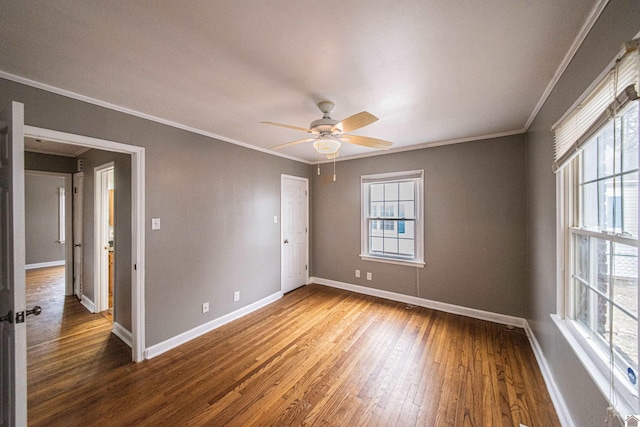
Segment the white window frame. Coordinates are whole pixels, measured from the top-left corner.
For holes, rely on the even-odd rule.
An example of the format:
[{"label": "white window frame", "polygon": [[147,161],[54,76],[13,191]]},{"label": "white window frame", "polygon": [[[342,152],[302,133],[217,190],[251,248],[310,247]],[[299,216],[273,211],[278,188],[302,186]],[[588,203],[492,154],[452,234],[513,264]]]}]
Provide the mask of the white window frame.
[{"label": "white window frame", "polygon": [[[577,222],[580,208],[579,181],[580,166],[576,157],[581,151],[582,146],[601,129],[611,110],[604,112],[597,119],[594,114],[600,114],[599,107],[594,107],[594,102],[588,106],[591,115],[587,121],[586,116],[580,109],[580,104],[592,102],[598,89],[602,100],[602,88],[609,84],[606,80],[611,73],[608,68],[590,87],[554,127],[556,135],[556,151],[554,167],[556,174],[556,181],[557,291],[557,301],[556,314],[551,315],[553,320],[597,386],[622,418],[627,415],[640,414],[639,381],[634,385],[630,382],[628,377],[611,365],[609,354],[610,350],[603,349],[594,337],[579,321],[575,320],[572,287],[573,258],[572,239],[575,234],[588,235],[602,239],[602,232],[572,228]],[[618,89],[617,98],[610,104],[621,106],[625,96],[618,93],[634,82],[637,94],[639,68],[636,51],[634,54],[636,59],[623,61],[625,81]],[[638,239],[623,235],[612,234],[603,239],[638,247]],[[558,146],[559,131],[561,139],[566,145]],[[561,132],[574,132],[569,139]],[[613,69],[615,60],[609,68]],[[623,58],[624,52],[618,57]]]},{"label": "white window frame", "polygon": [[[360,258],[364,260],[403,265],[422,268],[425,264],[424,259],[424,170],[414,170],[410,171],[396,172],[361,176],[361,251]],[[413,181],[415,185],[414,189],[415,193],[415,218],[414,222],[415,232],[415,256],[411,258],[379,254],[370,252],[369,248],[368,211],[370,200],[370,194],[369,190],[370,184],[374,184],[396,182],[400,181]],[[379,220],[381,221],[378,225],[384,229],[384,220]]]}]

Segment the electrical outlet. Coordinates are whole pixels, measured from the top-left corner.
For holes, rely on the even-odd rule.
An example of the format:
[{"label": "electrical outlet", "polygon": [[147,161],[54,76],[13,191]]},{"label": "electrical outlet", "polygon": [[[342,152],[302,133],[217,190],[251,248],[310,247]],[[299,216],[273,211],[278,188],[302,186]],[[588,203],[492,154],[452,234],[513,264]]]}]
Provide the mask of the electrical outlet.
[{"label": "electrical outlet", "polygon": [[239,301],[240,297],[240,291],[235,291],[233,295],[233,301],[235,302]]},{"label": "electrical outlet", "polygon": [[203,314],[209,312],[209,302],[206,302],[202,304],[202,312]]},{"label": "electrical outlet", "polygon": [[371,272],[367,272],[366,280],[367,279],[369,281],[373,280],[372,279],[372,274]]},{"label": "electrical outlet", "polygon": [[355,276],[356,278],[360,278],[360,270],[356,269],[355,272]]}]

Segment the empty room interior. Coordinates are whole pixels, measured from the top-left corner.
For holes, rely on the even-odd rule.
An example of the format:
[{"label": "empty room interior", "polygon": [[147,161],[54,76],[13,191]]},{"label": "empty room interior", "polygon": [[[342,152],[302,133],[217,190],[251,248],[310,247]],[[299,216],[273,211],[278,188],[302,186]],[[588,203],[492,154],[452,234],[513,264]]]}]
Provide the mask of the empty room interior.
[{"label": "empty room interior", "polygon": [[638,374],[638,165],[640,109],[640,2],[633,0],[510,1],[297,1],[133,2],[0,0],[0,86],[2,146],[2,350],[2,425],[58,425],[615,426],[636,425],[640,417]]}]

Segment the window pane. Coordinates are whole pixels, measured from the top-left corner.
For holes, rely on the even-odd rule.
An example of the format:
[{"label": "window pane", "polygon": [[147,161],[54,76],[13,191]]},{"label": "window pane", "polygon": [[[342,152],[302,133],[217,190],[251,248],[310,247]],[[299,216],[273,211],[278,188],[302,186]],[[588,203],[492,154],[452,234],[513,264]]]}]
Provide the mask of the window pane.
[{"label": "window pane", "polygon": [[598,215],[598,182],[591,182],[593,183],[586,184],[582,186],[582,216],[580,224],[582,226],[590,228],[599,228]]},{"label": "window pane", "polygon": [[622,211],[621,198],[621,181],[619,176],[615,180],[612,178],[603,180],[598,182],[598,197],[599,225],[601,230],[611,232],[621,232]]},{"label": "window pane", "polygon": [[399,239],[398,244],[399,253],[406,256],[411,256],[412,258],[415,254],[415,249],[414,240],[412,239]]},{"label": "window pane", "polygon": [[384,240],[384,252],[386,253],[397,254],[398,250],[398,242],[396,238],[389,238],[385,237]]},{"label": "window pane", "polygon": [[381,237],[371,237],[370,244],[370,250],[373,252],[381,252],[384,250],[383,243],[383,238]]},{"label": "window pane", "polygon": [[636,247],[631,246],[618,243],[614,243],[613,262],[612,264],[613,268],[614,284],[613,293],[613,301],[637,317],[638,315],[638,298],[637,287],[638,251]]},{"label": "window pane", "polygon": [[384,184],[384,190],[385,192],[384,197],[386,201],[397,201],[398,199],[398,190],[399,184],[394,182],[395,183],[390,183]]},{"label": "window pane", "polygon": [[378,218],[384,215],[384,203],[382,202],[371,202],[370,205],[370,210],[369,214],[371,218]]},{"label": "window pane", "polygon": [[625,175],[621,177],[622,181],[622,212],[623,216],[622,218],[623,226],[622,231],[626,232],[635,237],[638,237],[638,172]]},{"label": "window pane", "polygon": [[586,328],[590,329],[589,291],[586,286],[577,280],[574,279],[574,296],[575,316],[575,320],[581,322]]},{"label": "window pane", "polygon": [[415,203],[412,201],[401,201],[403,202],[399,202],[399,218],[411,218],[411,219],[415,218]]},{"label": "window pane", "polygon": [[415,183],[412,181],[408,182],[401,182],[399,185],[399,200],[414,200],[415,198],[414,187],[415,189]]},{"label": "window pane", "polygon": [[[613,131],[613,122],[609,122],[598,136],[598,177],[600,178],[612,175],[614,171],[613,167],[614,163]],[[616,154],[616,169],[619,173],[620,167],[620,154],[618,150]]]},{"label": "window pane", "polygon": [[370,201],[383,201],[384,199],[384,184],[371,184],[370,187]]},{"label": "window pane", "polygon": [[594,138],[589,142],[585,144],[582,155],[582,182],[587,182],[593,180],[597,178],[597,139]]},{"label": "window pane", "polygon": [[586,282],[590,281],[589,280],[589,237],[580,235],[575,235],[574,242],[575,247],[574,250],[575,257],[574,264],[574,275],[580,278]]},{"label": "window pane", "polygon": [[369,228],[369,235],[372,236],[382,236],[382,221],[378,220],[371,220],[369,223],[370,227]]},{"label": "window pane", "polygon": [[629,366],[638,371],[637,363],[638,357],[638,325],[636,320],[630,317],[619,309],[614,307],[613,312],[613,335],[612,337],[614,349],[622,356],[622,362],[623,368]]},{"label": "window pane", "polygon": [[398,230],[398,236],[401,238],[411,238],[411,239],[415,238],[415,222],[413,221],[402,221],[400,222],[404,223],[404,228],[402,233]]},{"label": "window pane", "polygon": [[384,207],[384,212],[383,214],[385,218],[397,218],[398,207],[398,203],[397,201],[393,202],[386,201]]},{"label": "window pane", "polygon": [[621,121],[622,129],[622,153],[623,171],[627,171],[634,170],[638,168],[638,103],[634,102],[631,107],[624,115]]}]

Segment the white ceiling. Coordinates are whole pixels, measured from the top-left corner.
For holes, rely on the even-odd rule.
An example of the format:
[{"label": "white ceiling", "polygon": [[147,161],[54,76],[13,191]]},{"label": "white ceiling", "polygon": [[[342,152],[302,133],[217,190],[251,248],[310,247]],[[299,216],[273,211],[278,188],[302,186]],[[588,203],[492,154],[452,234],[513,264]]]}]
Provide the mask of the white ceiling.
[{"label": "white ceiling", "polygon": [[[314,104],[326,99],[336,102],[333,118],[339,120],[366,109],[381,120],[352,133],[393,141],[395,149],[524,132],[593,11],[607,0],[373,0],[294,0],[108,1],[0,0],[0,76],[52,87],[185,128],[262,149],[305,137],[305,133],[264,125],[260,121],[272,121],[304,127],[322,115]],[[311,162],[322,160],[308,143],[279,150],[285,155]],[[372,153],[371,149],[343,144],[341,158]]]}]

